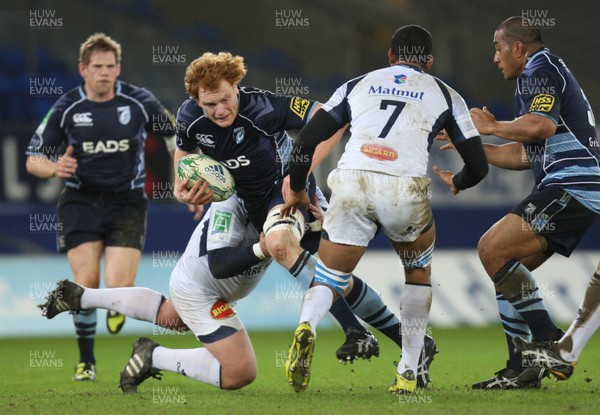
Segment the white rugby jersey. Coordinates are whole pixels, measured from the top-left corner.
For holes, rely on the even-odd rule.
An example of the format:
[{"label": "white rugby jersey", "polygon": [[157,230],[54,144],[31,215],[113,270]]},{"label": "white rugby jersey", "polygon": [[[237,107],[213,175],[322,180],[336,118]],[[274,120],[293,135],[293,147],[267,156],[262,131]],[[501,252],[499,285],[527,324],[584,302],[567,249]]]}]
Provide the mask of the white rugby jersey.
[{"label": "white rugby jersey", "polygon": [[[218,279],[214,278],[209,269],[207,251],[225,247],[240,247],[249,246],[259,241],[259,234],[251,223],[236,194],[221,202],[213,202],[192,235],[185,250],[180,259],[176,269],[180,273],[177,283],[180,289],[185,289],[185,285],[189,284],[193,292],[204,292],[212,295],[216,295],[230,302],[236,301],[248,295],[260,281],[271,261],[271,257],[250,267],[242,273],[230,278]],[[201,262],[193,266],[188,266],[185,260],[191,257],[196,258]]]},{"label": "white rugby jersey", "polygon": [[435,136],[442,129],[446,129],[452,141],[456,145],[465,140],[479,135],[471,120],[467,106],[459,94],[440,80],[411,65],[399,64],[374,71],[349,81],[340,87],[323,107],[341,126],[350,123],[350,139],[338,164],[338,168],[375,171],[397,176],[414,177],[425,177],[429,152]]}]

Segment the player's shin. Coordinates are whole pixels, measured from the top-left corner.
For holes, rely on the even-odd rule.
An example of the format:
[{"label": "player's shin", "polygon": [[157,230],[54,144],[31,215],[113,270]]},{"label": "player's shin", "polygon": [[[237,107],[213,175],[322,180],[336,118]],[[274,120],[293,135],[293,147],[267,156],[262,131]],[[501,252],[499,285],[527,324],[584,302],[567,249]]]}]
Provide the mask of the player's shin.
[{"label": "player's shin", "polygon": [[555,326],[550,317],[538,287],[536,283],[528,269],[518,261],[512,260],[504,265],[496,274],[492,279],[497,289],[512,306],[519,312],[531,331],[534,340],[539,341],[558,340],[562,335],[562,330]]},{"label": "player's shin", "polygon": [[303,251],[297,259],[293,266],[289,270],[290,274],[295,278],[297,283],[300,290],[305,291],[309,288],[313,279],[314,279],[315,269],[317,261],[315,257],[311,255],[309,251]]},{"label": "player's shin", "polygon": [[159,293],[150,289],[142,287],[122,287],[124,288],[85,289],[81,298],[81,308],[101,308],[113,310],[132,318],[143,321],[153,322],[157,315],[159,307],[163,300],[163,296]]},{"label": "player's shin", "polygon": [[[304,251],[298,258],[295,263],[289,271],[296,280],[300,289],[304,291],[308,290],[314,277],[317,259],[307,251]],[[334,301],[329,311],[340,324],[346,333],[351,326],[361,332],[367,332],[358,320],[343,297],[341,297]]]},{"label": "player's shin", "polygon": [[204,383],[221,388],[221,366],[218,360],[205,348],[185,349],[171,349],[159,346],[154,349],[152,356],[152,367],[161,370],[165,370],[178,373]]},{"label": "player's shin", "polygon": [[384,302],[380,294],[367,283],[355,275],[353,275],[353,283],[352,288],[345,298],[353,312],[360,318],[384,334],[399,346],[402,347],[402,339],[400,327],[400,320]]},{"label": "player's shin", "polygon": [[300,322],[308,322],[314,331],[319,322],[330,308],[334,299],[333,289],[341,296],[348,285],[351,277],[351,273],[346,273],[331,269],[325,266],[320,259],[317,262],[315,274],[315,283],[321,284],[311,287],[307,292],[304,299],[300,318]]},{"label": "player's shin", "polygon": [[600,326],[600,275],[596,273],[592,278],[587,289],[582,303],[575,319],[564,336],[559,342],[559,350],[562,358],[570,362],[577,361],[585,345]]},{"label": "player's shin", "polygon": [[314,333],[316,334],[316,327],[328,311],[333,302],[333,293],[329,287],[324,285],[317,285],[310,288],[306,293],[303,302],[299,322],[308,322],[310,325]]},{"label": "player's shin", "polygon": [[507,301],[501,293],[497,292],[496,297],[497,305],[500,317],[504,330],[506,338],[509,357],[507,363],[507,367],[519,373],[523,368],[523,360],[520,352],[515,351],[515,348],[513,344],[513,339],[515,336],[520,337],[528,341],[531,341],[531,332],[529,328],[519,312],[513,307],[511,303]]},{"label": "player's shin", "polygon": [[97,322],[97,314],[96,309],[85,309],[74,315],[73,319],[76,331],[76,336],[80,354],[80,362],[95,364],[94,349],[94,340]]},{"label": "player's shin", "polygon": [[413,377],[417,372],[417,368],[421,351],[423,347],[431,304],[432,298],[432,290],[430,285],[423,285],[407,282],[403,289],[400,301],[401,329],[402,333],[402,357],[398,367],[397,373],[401,374],[408,370],[413,371]]}]

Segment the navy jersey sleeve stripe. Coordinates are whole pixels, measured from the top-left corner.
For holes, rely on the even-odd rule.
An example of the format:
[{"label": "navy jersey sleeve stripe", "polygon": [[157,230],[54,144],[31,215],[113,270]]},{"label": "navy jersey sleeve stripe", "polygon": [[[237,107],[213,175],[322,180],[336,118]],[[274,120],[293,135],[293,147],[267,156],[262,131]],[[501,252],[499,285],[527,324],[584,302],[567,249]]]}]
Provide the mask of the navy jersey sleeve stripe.
[{"label": "navy jersey sleeve stripe", "polygon": [[435,76],[434,79],[439,87],[446,101],[450,113],[452,113],[452,100],[449,92],[445,84],[437,78]]}]

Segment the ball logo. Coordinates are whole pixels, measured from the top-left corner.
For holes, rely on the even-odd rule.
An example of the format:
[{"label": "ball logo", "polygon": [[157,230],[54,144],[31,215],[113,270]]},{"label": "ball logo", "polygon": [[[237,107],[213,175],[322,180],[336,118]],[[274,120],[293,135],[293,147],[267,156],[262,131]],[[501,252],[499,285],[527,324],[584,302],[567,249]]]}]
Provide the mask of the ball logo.
[{"label": "ball logo", "polygon": [[230,197],[235,191],[235,181],[230,171],[222,164],[203,154],[189,154],[179,160],[177,172],[179,179],[189,179],[187,186],[188,190],[199,180],[208,182],[208,188],[205,193],[214,191],[212,201],[223,201]]},{"label": "ball logo", "polygon": [[233,316],[236,314],[233,308],[227,301],[223,300],[217,300],[213,305],[211,309],[211,317],[218,320],[221,319],[225,319]]},{"label": "ball logo", "polygon": [[205,167],[205,171],[212,176],[222,182],[226,181],[224,174],[224,170],[222,166],[218,164],[214,164],[216,165],[210,165]]}]

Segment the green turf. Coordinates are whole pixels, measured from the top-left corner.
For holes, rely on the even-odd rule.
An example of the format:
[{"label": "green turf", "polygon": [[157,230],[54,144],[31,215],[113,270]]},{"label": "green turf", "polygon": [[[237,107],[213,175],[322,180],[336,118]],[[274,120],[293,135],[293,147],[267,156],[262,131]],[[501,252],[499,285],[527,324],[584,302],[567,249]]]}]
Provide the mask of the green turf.
[{"label": "green turf", "polygon": [[[398,360],[398,348],[380,335],[381,356],[369,362],[361,361],[352,365],[342,366],[335,360],[334,351],[342,342],[342,331],[319,332],[309,388],[304,393],[294,393],[284,380],[283,364],[292,332],[251,332],[259,363],[259,375],[254,383],[240,391],[222,391],[172,373],[166,373],[161,382],[151,379],[141,384],[138,395],[124,395],[117,387],[118,373],[127,362],[135,336],[123,335],[97,338],[98,379],[94,382],[74,382],[70,380],[76,356],[76,346],[73,338],[1,339],[0,414],[151,414],[155,413],[232,414],[409,414],[506,414],[561,413],[600,414],[600,336],[592,339],[583,353],[573,378],[565,382],[544,381],[542,390],[514,391],[472,391],[469,384],[488,377],[503,366],[505,355],[502,330],[498,327],[490,328],[434,329],[430,332],[436,339],[440,349],[431,370],[434,382],[430,388],[410,397],[396,397],[388,394],[387,389],[395,374],[394,360]],[[197,342],[190,336],[164,335],[150,336],[166,347],[197,347]]]}]

